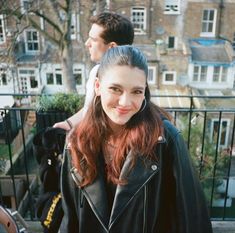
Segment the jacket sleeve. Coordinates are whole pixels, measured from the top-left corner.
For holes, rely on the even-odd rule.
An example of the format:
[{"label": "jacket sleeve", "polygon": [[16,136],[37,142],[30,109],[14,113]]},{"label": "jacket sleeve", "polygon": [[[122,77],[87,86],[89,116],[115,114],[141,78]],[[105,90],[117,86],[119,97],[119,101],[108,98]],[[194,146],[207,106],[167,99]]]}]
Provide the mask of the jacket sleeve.
[{"label": "jacket sleeve", "polygon": [[212,229],[207,206],[202,188],[199,181],[197,174],[196,174],[190,158],[189,153],[184,140],[181,134],[173,125],[169,125],[167,129],[169,137],[168,140],[169,142],[167,147],[167,151],[172,159],[173,173],[173,178],[175,181],[175,206],[176,222],[178,230],[177,232],[184,233],[212,233]]},{"label": "jacket sleeve", "polygon": [[76,208],[76,198],[77,188],[75,185],[74,181],[73,181],[70,173],[71,163],[70,158],[70,154],[68,149],[65,149],[63,157],[63,161],[61,171],[61,186],[62,200],[62,204],[64,212],[64,215],[60,229],[60,232],[67,233],[72,233],[79,232],[79,226],[77,213]]}]

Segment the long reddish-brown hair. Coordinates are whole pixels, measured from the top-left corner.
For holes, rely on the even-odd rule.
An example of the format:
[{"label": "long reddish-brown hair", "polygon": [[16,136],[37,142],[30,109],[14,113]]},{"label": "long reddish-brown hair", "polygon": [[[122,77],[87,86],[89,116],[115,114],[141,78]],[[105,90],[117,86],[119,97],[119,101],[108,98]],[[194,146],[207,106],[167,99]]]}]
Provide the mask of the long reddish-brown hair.
[{"label": "long reddish-brown hair", "polygon": [[[163,135],[162,118],[169,118],[169,115],[162,109],[153,104],[150,100],[150,92],[147,83],[147,77],[148,69],[146,59],[139,50],[131,46],[119,46],[108,50],[102,59],[98,73],[98,77],[102,80],[102,75],[108,67],[115,65],[136,67],[144,71],[146,75],[146,86],[145,93],[146,105],[138,112],[127,122],[123,128],[118,141],[115,146],[113,158],[109,171],[108,177],[114,184],[124,184],[125,181],[118,179],[127,154],[131,150],[136,156],[140,155],[145,156],[156,161],[155,149],[159,136]],[[99,156],[102,155],[102,144],[107,137],[111,135],[112,131],[108,123],[108,118],[101,106],[101,100],[99,96],[96,96],[93,103],[90,106],[84,118],[71,133],[69,139],[71,146],[72,163],[77,169],[79,173],[83,178],[80,186],[85,186],[93,182],[97,175],[99,160]],[[135,161],[133,159],[133,167]]]}]

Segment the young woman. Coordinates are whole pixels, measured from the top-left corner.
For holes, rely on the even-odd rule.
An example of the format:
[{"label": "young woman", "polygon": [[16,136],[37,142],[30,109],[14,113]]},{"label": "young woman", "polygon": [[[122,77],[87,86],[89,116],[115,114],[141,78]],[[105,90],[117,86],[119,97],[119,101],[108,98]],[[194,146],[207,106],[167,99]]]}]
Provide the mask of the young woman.
[{"label": "young woman", "polygon": [[79,233],[208,233],[212,232],[207,210],[202,190],[193,170],[185,144],[180,133],[169,121],[166,113],[150,101],[150,94],[147,82],[148,69],[146,59],[140,51],[131,46],[118,46],[107,51],[102,59],[98,72],[98,78],[95,82],[95,91],[96,95],[85,117],[70,134],[68,146],[65,152],[62,170],[62,196],[64,211],[64,217],[60,232]]}]

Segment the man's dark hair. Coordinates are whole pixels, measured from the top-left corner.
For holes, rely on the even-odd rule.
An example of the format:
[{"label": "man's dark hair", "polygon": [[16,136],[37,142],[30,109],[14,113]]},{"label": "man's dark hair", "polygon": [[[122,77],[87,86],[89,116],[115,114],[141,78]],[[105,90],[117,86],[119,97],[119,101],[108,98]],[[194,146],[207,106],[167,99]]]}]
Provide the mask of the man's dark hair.
[{"label": "man's dark hair", "polygon": [[99,36],[104,39],[105,43],[115,42],[118,45],[130,45],[133,43],[134,35],[134,29],[132,24],[128,18],[119,14],[111,12],[104,12],[97,15],[91,17],[90,21],[92,24],[96,24],[104,28],[104,29],[103,33]]}]

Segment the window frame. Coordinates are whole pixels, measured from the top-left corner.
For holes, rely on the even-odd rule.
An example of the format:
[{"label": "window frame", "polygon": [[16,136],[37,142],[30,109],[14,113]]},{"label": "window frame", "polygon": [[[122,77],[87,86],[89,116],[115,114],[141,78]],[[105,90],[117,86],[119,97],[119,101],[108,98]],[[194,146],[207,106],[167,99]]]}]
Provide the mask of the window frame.
[{"label": "window frame", "polygon": [[[156,66],[148,66],[148,76],[147,80],[148,84],[156,84]],[[149,73],[151,69],[152,73],[152,80],[150,80],[150,78]]]},{"label": "window frame", "polygon": [[79,18],[79,14],[75,13],[74,11],[71,15],[71,40],[75,40],[77,39],[78,41],[79,37],[79,29],[80,29],[79,25],[80,23]]},{"label": "window frame", "polygon": [[[163,82],[162,83],[166,85],[175,85],[176,84],[176,80],[177,72],[175,71],[164,71],[163,74]],[[166,78],[167,73],[168,74],[172,74],[173,76],[173,80],[171,81],[167,81]]]},{"label": "window frame", "polygon": [[[180,9],[181,11],[180,6],[181,0],[165,0],[164,3],[164,14],[169,15],[179,15],[180,13]],[[173,5],[175,7],[176,5],[177,9],[178,10],[170,10],[169,7],[172,9]]]},{"label": "window frame", "polygon": [[[212,82],[215,83],[223,83],[227,82],[227,80],[228,68],[223,66],[214,66],[213,69],[213,75]],[[215,68],[219,68],[219,72],[217,72],[217,74],[218,80],[216,81],[214,80],[215,74]],[[226,77],[224,80],[224,76]],[[223,72],[226,71],[225,73]]]},{"label": "window frame", "polygon": [[[39,88],[39,81],[37,75],[36,69],[27,68],[23,68],[23,67],[18,70],[18,76],[21,78],[22,77],[26,78],[27,82],[27,89],[30,90],[34,90],[38,88]],[[36,87],[32,87],[31,83],[32,79],[31,78],[33,77],[35,82],[37,83]]]},{"label": "window frame", "polygon": [[[227,148],[228,146],[229,131],[231,120],[227,118],[222,118],[221,121],[220,128],[219,132],[220,130],[219,141],[219,146],[222,148]],[[215,122],[219,123],[219,119],[217,118],[213,118],[212,117],[211,122],[210,139],[211,143],[215,143],[216,145],[217,136],[214,141],[214,131],[215,127],[214,126]],[[221,139],[223,131],[222,132],[223,122],[227,122],[225,135],[224,140],[225,141],[224,144],[221,144]]]},{"label": "window frame", "polygon": [[[209,66],[203,65],[194,65],[193,67],[192,82],[198,83],[199,82],[205,82],[207,81],[208,67]],[[206,78],[203,80],[202,79],[202,68],[204,68],[205,66],[206,70],[204,77]],[[194,73],[196,66],[198,69],[197,76],[197,80],[194,79],[195,75],[195,71]]]},{"label": "window frame", "polygon": [[[63,78],[62,69],[60,68],[54,68],[54,69],[49,71],[45,73],[46,75],[46,85],[61,86],[65,85],[64,84],[63,82]],[[52,82],[48,83],[48,80]],[[50,78],[49,76],[50,74]]]},{"label": "window frame", "polygon": [[[177,37],[175,36],[168,36],[167,39],[167,49],[172,50],[177,48]],[[171,37],[172,38],[174,38],[173,47],[169,47]]]},{"label": "window frame", "polygon": [[[200,36],[203,37],[214,37],[215,35],[216,29],[217,13],[217,9],[213,8],[205,8],[207,9],[203,9],[202,13],[201,26],[201,31]],[[214,16],[213,20],[207,19],[204,20],[204,12],[206,11],[212,11],[214,12]],[[211,22],[212,24],[212,32],[208,31],[209,25]],[[203,25],[204,23],[208,25],[206,26],[207,30],[205,31],[203,31]],[[211,15],[207,16],[210,17],[210,16]]]},{"label": "window frame", "polygon": [[[2,33],[0,35],[0,44],[4,44],[6,41],[6,33],[5,28],[4,15],[2,14],[0,14],[0,18],[1,22],[0,27],[2,29]],[[1,36],[3,38],[1,41]]]},{"label": "window frame", "polygon": [[[141,35],[146,34],[147,24],[147,12],[146,7],[140,7],[136,6],[131,8],[131,21],[134,27],[134,31],[135,35]],[[134,13],[138,13],[136,12],[143,13],[143,21],[141,22],[133,22],[134,18],[133,12]],[[142,27],[138,28],[135,27],[135,24],[140,25],[142,25]]]},{"label": "window frame", "polygon": [[[31,54],[38,53],[40,51],[40,47],[39,32],[37,30],[33,29],[29,29],[25,30],[24,36],[25,40],[24,39],[25,43],[25,48],[27,53],[33,53]],[[28,37],[28,33],[31,33],[31,37],[33,37],[32,33],[35,33],[36,31],[37,39],[38,40],[30,40],[29,42]],[[29,49],[29,43],[35,44],[37,43],[38,47],[37,51],[36,49],[33,50]]]}]

